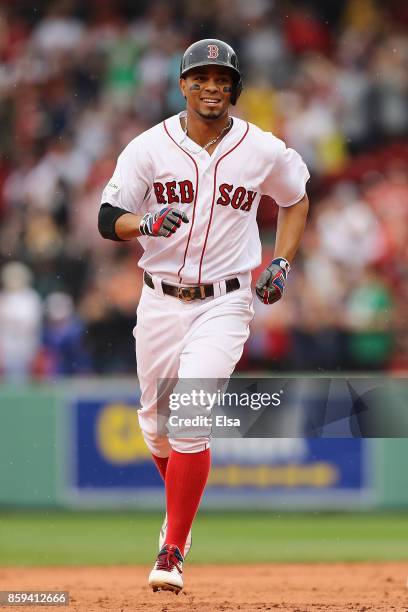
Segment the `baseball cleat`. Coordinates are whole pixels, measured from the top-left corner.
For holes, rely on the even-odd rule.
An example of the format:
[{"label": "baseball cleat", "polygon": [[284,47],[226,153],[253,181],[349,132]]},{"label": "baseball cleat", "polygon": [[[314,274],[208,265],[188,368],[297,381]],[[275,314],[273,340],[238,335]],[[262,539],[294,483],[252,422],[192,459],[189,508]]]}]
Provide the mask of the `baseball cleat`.
[{"label": "baseball cleat", "polygon": [[154,566],[149,576],[149,584],[152,588],[154,593],[160,590],[173,591],[176,595],[182,590],[183,586],[182,572],[183,558],[177,546],[169,544],[166,544],[160,551]]},{"label": "baseball cleat", "polygon": [[[165,542],[167,530],[167,515],[166,513],[161,529],[160,528],[159,541],[159,552],[163,547]],[[185,559],[192,546],[192,532],[190,528],[187,538],[184,549],[183,557]]]}]

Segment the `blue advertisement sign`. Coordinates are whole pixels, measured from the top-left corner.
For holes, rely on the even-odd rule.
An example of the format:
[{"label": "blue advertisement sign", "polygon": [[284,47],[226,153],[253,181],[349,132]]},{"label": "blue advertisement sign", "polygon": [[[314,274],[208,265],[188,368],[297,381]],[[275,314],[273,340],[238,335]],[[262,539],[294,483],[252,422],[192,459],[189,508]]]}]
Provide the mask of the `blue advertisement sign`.
[{"label": "blue advertisement sign", "polygon": [[242,450],[236,449],[227,439],[222,446],[218,440],[214,440],[213,453],[216,457],[210,479],[210,483],[213,488],[223,489],[269,490],[278,493],[287,493],[305,491],[332,491],[336,490],[347,491],[357,491],[367,486],[368,475],[366,468],[366,441],[361,439],[341,438],[322,439],[318,438],[294,438],[292,439],[271,439],[243,440]]},{"label": "blue advertisement sign", "polygon": [[148,451],[138,424],[137,408],[138,404],[135,400],[113,401],[88,398],[78,400],[74,407],[75,413],[74,446],[73,450],[76,454],[75,484],[78,489],[95,489],[99,490],[162,487],[162,481]]},{"label": "blue advertisement sign", "polygon": [[[372,495],[370,440],[343,438],[230,439],[214,438],[212,442],[212,468],[204,500],[208,507],[256,507],[258,502],[260,507],[274,507],[283,505],[287,508],[300,509],[304,507],[347,507],[363,503],[370,504]],[[163,483],[152,460],[139,427],[137,414],[138,402],[136,397],[121,400],[84,397],[75,399],[70,408],[72,429],[67,453],[70,464],[70,486],[79,502],[87,499],[100,500],[108,496],[113,506],[121,506],[124,499],[128,502],[130,494],[135,505],[142,499],[145,507],[150,498],[153,507],[159,498],[162,502]]]}]

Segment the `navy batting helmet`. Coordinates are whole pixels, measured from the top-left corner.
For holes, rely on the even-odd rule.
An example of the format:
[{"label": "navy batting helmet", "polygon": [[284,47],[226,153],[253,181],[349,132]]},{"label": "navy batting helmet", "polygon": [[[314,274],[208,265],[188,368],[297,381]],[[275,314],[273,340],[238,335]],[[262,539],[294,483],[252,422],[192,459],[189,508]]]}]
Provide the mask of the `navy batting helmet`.
[{"label": "navy batting helmet", "polygon": [[180,77],[186,76],[187,72],[192,69],[200,66],[213,65],[213,64],[226,67],[232,70],[234,79],[234,83],[231,98],[231,103],[235,105],[242,90],[242,78],[236,53],[231,46],[221,40],[213,39],[203,39],[192,44],[185,52],[181,61],[180,70]]}]

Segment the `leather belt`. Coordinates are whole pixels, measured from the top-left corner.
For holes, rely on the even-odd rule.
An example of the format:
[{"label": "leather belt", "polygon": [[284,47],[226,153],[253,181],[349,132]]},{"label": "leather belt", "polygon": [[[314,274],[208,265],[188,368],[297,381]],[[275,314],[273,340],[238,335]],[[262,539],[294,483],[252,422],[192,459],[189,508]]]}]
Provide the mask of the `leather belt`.
[{"label": "leather belt", "polygon": [[[204,299],[210,297],[214,297],[214,284],[206,284],[194,286],[182,286],[182,287],[171,285],[162,281],[162,289],[164,294],[180,299],[181,301],[188,302],[198,299]],[[226,289],[226,294],[240,288],[240,284],[239,280],[236,276],[235,278],[229,279],[225,281]],[[152,277],[148,272],[144,271],[144,283],[152,289],[154,289],[154,285]]]}]

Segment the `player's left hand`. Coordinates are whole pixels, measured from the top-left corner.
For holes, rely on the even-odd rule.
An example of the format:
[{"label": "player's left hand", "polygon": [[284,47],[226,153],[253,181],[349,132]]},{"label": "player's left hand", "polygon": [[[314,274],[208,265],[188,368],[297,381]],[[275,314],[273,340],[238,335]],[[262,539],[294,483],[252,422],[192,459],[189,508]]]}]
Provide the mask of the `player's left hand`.
[{"label": "player's left hand", "polygon": [[278,257],[273,259],[267,268],[260,275],[256,285],[256,293],[259,299],[265,304],[273,304],[281,298],[284,292],[286,280],[290,270],[290,263],[284,258]]}]

